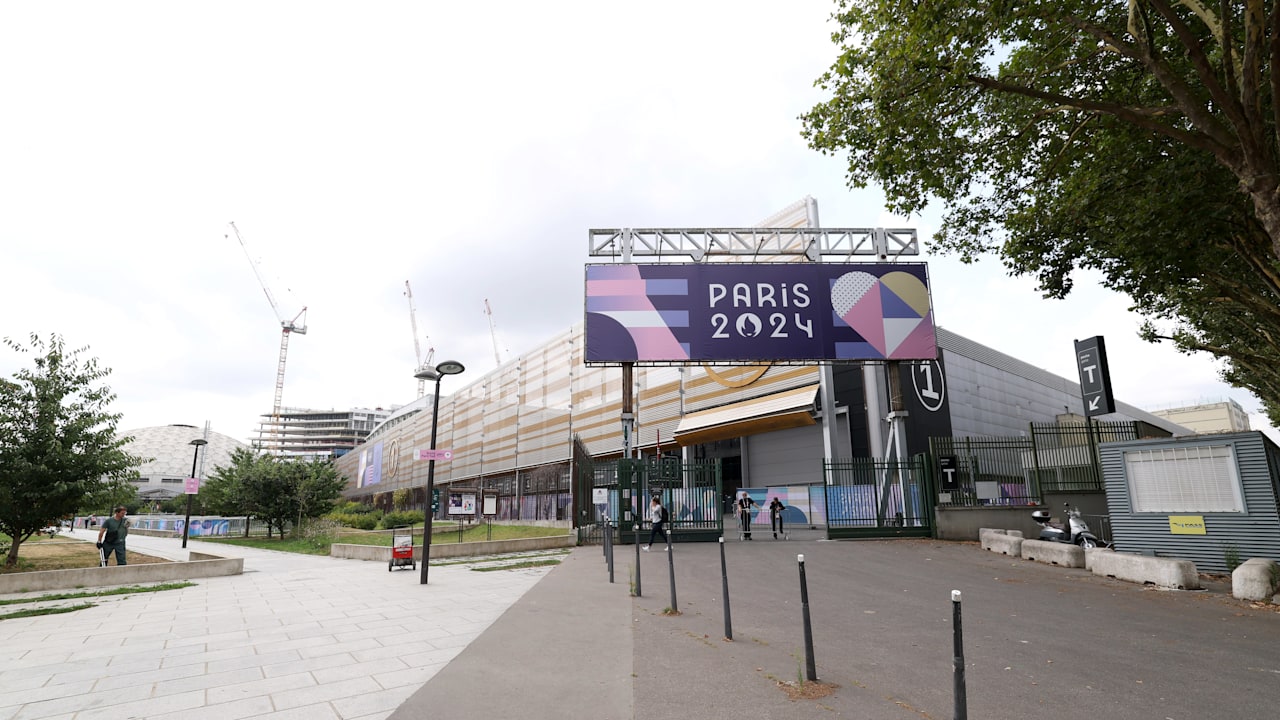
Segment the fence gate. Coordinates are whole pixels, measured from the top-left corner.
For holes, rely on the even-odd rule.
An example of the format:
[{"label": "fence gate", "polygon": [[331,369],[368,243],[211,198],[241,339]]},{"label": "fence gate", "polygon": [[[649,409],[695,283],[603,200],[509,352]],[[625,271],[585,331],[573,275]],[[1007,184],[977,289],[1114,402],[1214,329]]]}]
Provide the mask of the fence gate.
[{"label": "fence gate", "polygon": [[603,541],[603,525],[606,520],[612,521],[617,542],[632,543],[639,534],[642,541],[647,539],[649,501],[655,494],[669,511],[670,520],[668,530],[681,542],[717,540],[723,529],[721,510],[722,477],[720,461],[682,462],[679,458],[645,459],[635,460],[620,459],[594,462],[589,493],[584,492],[591,504],[578,516],[588,521],[579,526],[589,529],[579,534],[582,543],[593,544]]},{"label": "fence gate", "polygon": [[827,483],[824,487],[828,538],[932,537],[934,524],[933,493],[925,455],[917,455],[909,460],[903,461],[863,458],[848,460],[823,460]]}]

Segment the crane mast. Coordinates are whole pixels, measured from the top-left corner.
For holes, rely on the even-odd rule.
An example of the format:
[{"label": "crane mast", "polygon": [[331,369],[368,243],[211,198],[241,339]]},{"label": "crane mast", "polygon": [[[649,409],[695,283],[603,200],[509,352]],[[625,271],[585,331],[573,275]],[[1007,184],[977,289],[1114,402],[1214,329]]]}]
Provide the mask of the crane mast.
[{"label": "crane mast", "polygon": [[291,334],[296,333],[304,336],[307,332],[306,319],[306,305],[290,320],[285,319],[268,285],[263,278],[258,263],[250,253],[234,222],[230,225],[253,270],[255,277],[267,298],[281,328],[281,339],[273,401],[270,434],[270,444],[276,455],[281,452],[280,431],[280,418],[289,339]]},{"label": "crane mast", "polygon": [[[420,374],[422,369],[430,364],[434,356],[434,347],[429,347],[425,362],[422,356],[416,319],[416,310],[409,281],[405,280],[405,294],[408,299],[412,333],[413,337],[416,361],[417,363],[415,373]],[[417,397],[422,398],[425,393],[425,377],[419,377],[417,385]]]},{"label": "crane mast", "polygon": [[488,317],[496,365],[500,366],[502,362],[501,356],[499,350],[499,344],[496,332],[496,326],[488,299],[484,299],[485,313]]}]

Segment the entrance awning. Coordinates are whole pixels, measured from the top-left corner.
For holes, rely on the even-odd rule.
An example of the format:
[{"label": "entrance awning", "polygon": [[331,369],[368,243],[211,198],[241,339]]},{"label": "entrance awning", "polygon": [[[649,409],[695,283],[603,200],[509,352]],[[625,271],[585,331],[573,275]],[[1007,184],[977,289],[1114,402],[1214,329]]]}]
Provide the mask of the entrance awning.
[{"label": "entrance awning", "polygon": [[687,414],[681,419],[674,434],[675,441],[682,446],[697,444],[816,424],[814,416],[819,385],[813,384],[762,397],[738,402],[720,407]]}]

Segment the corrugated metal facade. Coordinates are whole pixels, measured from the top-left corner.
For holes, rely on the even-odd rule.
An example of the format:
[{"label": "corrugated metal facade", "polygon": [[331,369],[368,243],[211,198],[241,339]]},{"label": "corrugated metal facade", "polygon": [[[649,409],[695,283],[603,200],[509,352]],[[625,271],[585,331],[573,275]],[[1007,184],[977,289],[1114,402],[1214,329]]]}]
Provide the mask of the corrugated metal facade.
[{"label": "corrugated metal facade", "polygon": [[[1201,572],[1227,572],[1227,558],[1233,551],[1241,561],[1258,556],[1280,561],[1280,453],[1280,449],[1260,432],[1249,432],[1101,444],[1100,451],[1112,530],[1117,549],[1124,552],[1153,553],[1158,556],[1192,560]],[[1201,513],[1191,509],[1175,512],[1135,512],[1125,454],[1129,452],[1175,447],[1185,448],[1231,446],[1244,502],[1244,511],[1237,513]],[[1206,535],[1173,534],[1170,527],[1170,515],[1203,516]]]}]

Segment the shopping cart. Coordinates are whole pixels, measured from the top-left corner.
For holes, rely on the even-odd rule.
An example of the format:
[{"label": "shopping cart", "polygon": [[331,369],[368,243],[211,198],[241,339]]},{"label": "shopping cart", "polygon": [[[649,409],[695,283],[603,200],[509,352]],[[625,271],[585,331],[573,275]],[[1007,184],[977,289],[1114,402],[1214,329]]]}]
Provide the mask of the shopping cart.
[{"label": "shopping cart", "polygon": [[412,528],[408,526],[401,526],[392,529],[392,554],[388,566],[388,571],[397,568],[407,567],[412,570],[417,568],[414,558],[414,549],[412,533]]}]

